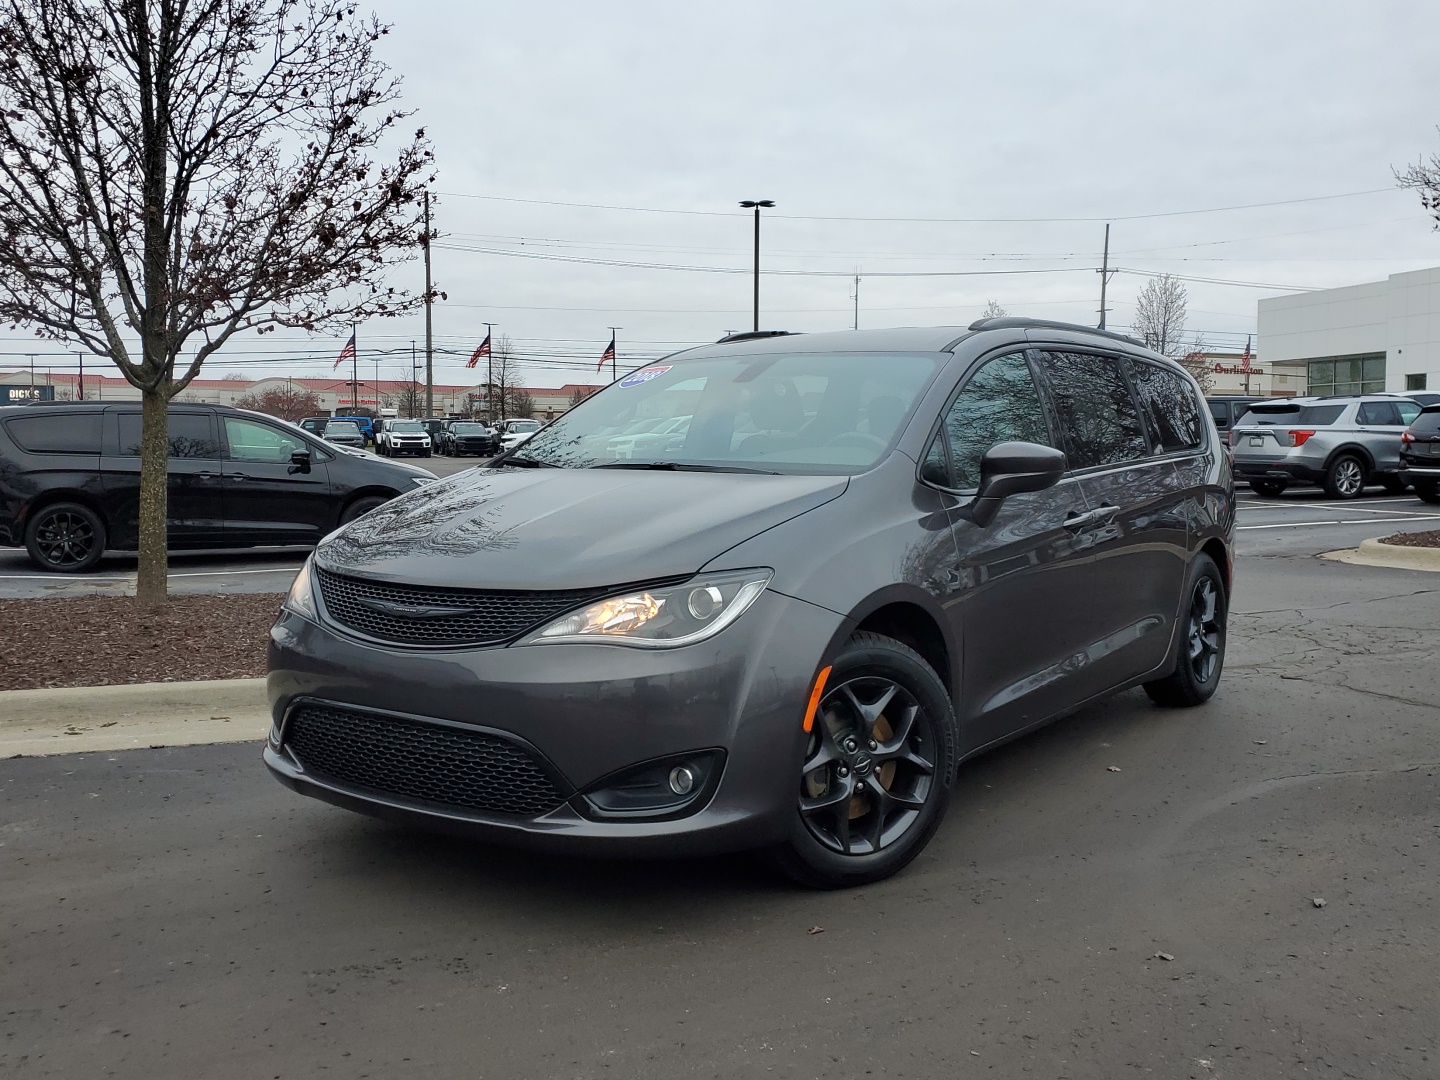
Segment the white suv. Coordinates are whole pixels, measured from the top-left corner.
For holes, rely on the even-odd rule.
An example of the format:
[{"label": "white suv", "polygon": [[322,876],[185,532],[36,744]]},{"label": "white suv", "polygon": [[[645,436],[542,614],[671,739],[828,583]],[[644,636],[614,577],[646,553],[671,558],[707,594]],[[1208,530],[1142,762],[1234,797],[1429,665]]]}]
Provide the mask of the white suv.
[{"label": "white suv", "polygon": [[422,421],[411,419],[386,420],[383,429],[377,438],[377,452],[385,456],[397,457],[407,454],[430,457],[432,453],[432,440]]}]

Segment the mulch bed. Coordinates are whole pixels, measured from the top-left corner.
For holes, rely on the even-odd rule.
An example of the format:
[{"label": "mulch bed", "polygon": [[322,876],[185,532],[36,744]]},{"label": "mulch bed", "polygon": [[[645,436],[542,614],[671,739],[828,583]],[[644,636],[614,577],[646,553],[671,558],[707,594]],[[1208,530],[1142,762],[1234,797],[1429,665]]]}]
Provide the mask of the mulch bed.
[{"label": "mulch bed", "polygon": [[1382,538],[1381,543],[1398,546],[1422,548],[1440,548],[1440,529],[1422,532],[1400,533]]},{"label": "mulch bed", "polygon": [[0,600],[0,690],[259,677],[264,676],[267,633],[277,614],[284,594],[174,595],[160,610],[143,610],[133,598],[110,596]]}]

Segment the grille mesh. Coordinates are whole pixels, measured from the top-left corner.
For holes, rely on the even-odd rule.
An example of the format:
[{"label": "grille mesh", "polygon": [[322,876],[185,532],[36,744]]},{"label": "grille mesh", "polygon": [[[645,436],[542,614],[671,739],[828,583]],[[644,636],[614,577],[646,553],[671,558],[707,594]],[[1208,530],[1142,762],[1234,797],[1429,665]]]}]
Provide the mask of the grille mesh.
[{"label": "grille mesh", "polygon": [[303,703],[289,716],[283,741],[306,769],[352,786],[443,806],[532,818],[556,809],[566,798],[527,750],[503,737],[389,715],[379,715],[314,703]]},{"label": "grille mesh", "polygon": [[[571,607],[600,594],[601,590],[555,591],[512,591],[445,589],[386,583],[344,576],[317,568],[317,576],[327,615],[336,622],[373,638],[399,644],[448,646],[492,644],[508,640]],[[410,605],[433,610],[410,615],[366,605],[366,601]],[[453,608],[454,614],[439,613]]]}]

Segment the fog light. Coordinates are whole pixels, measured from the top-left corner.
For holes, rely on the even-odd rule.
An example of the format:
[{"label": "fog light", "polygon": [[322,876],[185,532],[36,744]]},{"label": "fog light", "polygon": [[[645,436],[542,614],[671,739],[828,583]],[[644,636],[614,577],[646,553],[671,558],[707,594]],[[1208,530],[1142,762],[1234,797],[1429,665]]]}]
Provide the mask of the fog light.
[{"label": "fog light", "polygon": [[697,778],[693,769],[686,764],[672,769],[669,774],[669,787],[675,794],[683,796],[689,794],[695,786]]}]

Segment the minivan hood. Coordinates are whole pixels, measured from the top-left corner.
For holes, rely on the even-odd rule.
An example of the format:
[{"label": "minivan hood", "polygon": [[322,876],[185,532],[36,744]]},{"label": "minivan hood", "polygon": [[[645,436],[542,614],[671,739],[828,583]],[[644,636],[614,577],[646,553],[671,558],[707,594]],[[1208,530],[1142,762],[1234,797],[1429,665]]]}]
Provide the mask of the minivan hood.
[{"label": "minivan hood", "polygon": [[582,589],[693,574],[730,547],[839,496],[849,483],[847,476],[804,476],[593,469],[477,468],[395,499],[332,535],[317,548],[316,561],[326,569],[389,581],[445,587],[516,589]]}]

